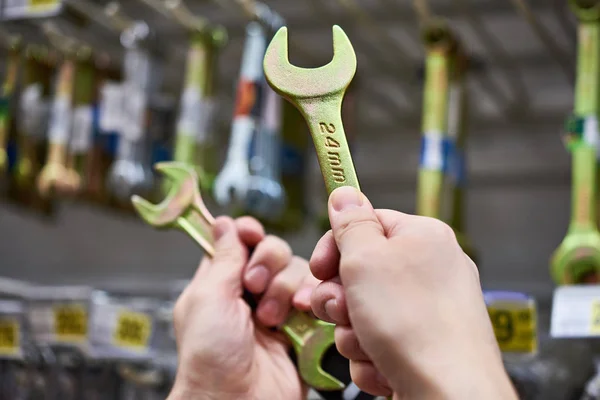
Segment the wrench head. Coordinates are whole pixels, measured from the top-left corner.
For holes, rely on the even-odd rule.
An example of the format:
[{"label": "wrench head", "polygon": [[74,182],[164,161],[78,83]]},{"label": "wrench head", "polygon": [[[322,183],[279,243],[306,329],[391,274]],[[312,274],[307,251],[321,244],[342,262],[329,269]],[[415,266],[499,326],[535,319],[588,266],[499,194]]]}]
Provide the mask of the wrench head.
[{"label": "wrench head", "polygon": [[198,179],[196,173],[192,167],[184,163],[175,162],[157,163],[155,169],[172,182],[170,189],[165,199],[159,204],[154,204],[141,197],[136,195],[132,196],[131,200],[135,209],[145,222],[156,227],[168,227],[176,223],[179,217],[189,210],[191,207],[196,208],[205,216],[210,216],[201,199],[198,187]]},{"label": "wrench head", "polygon": [[281,95],[291,101],[295,99],[307,99],[339,94],[344,92],[352,80],[356,71],[357,61],[353,46],[343,30],[335,24],[332,29],[333,33],[333,59],[327,64],[318,68],[302,68],[290,64],[288,54],[288,33],[286,27],[280,28],[274,36],[266,51],[263,64],[266,79],[274,90]]}]

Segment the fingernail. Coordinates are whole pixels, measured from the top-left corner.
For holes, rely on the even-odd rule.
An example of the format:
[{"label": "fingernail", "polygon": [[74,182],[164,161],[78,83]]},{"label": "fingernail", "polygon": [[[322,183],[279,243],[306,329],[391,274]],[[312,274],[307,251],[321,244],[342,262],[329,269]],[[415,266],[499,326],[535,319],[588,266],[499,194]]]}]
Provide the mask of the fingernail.
[{"label": "fingernail", "polygon": [[267,320],[268,319],[272,321],[277,319],[279,314],[280,310],[279,302],[277,300],[273,299],[268,299],[261,305],[262,311],[263,316],[267,316]]},{"label": "fingernail", "polygon": [[214,226],[213,230],[214,240],[217,241],[227,233],[230,228],[230,226],[229,221],[222,219],[217,219]]},{"label": "fingernail", "polygon": [[246,282],[248,289],[254,293],[259,293],[263,292],[266,288],[269,278],[269,270],[265,266],[261,265],[256,265],[251,268],[246,272],[245,277]]},{"label": "fingernail", "polygon": [[363,202],[362,195],[359,191],[352,187],[348,186],[344,186],[336,189],[332,192],[331,197],[331,203],[334,210],[339,212],[356,207],[362,206]]},{"label": "fingernail", "polygon": [[338,307],[338,303],[336,299],[330,299],[325,302],[324,307],[326,313],[332,320],[337,322]]}]

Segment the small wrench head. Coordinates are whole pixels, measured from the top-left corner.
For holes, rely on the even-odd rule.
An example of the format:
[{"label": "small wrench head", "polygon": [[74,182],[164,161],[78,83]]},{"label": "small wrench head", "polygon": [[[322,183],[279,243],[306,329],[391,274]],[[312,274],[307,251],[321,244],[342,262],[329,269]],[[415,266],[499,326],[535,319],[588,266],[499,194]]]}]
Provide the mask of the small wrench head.
[{"label": "small wrench head", "polygon": [[168,195],[161,203],[157,204],[152,203],[139,196],[132,196],[132,202],[136,210],[143,219],[149,224],[156,227],[167,227],[175,223],[179,217],[192,207],[197,209],[210,224],[214,223],[214,219],[206,208],[201,198],[198,187],[198,179],[194,168],[184,163],[174,162],[167,162],[163,163],[158,163],[154,168],[172,182]]},{"label": "small wrench head", "polygon": [[356,71],[357,61],[352,44],[342,29],[338,25],[333,25],[333,58],[327,65],[317,68],[302,68],[290,64],[288,54],[288,35],[286,27],[280,28],[274,36],[266,51],[263,64],[265,76],[270,85],[281,95],[291,101],[295,99],[305,99],[317,97],[322,97],[327,94],[336,95],[344,92],[352,80]]}]

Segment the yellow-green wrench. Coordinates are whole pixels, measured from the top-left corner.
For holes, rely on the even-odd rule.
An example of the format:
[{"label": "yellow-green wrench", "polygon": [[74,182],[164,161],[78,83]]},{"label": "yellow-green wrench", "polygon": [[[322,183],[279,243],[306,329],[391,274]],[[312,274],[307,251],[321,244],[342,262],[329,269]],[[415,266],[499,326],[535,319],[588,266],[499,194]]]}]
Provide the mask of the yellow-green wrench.
[{"label": "yellow-green wrench", "polygon": [[571,219],[567,234],[551,258],[551,276],[557,284],[572,284],[596,281],[600,275],[600,234],[597,227],[596,212],[597,183],[596,178],[596,147],[599,140],[598,117],[600,106],[600,2],[596,1],[571,0],[569,5],[579,20],[577,75],[576,80],[574,114],[568,125],[568,144],[572,157],[572,204]]}]

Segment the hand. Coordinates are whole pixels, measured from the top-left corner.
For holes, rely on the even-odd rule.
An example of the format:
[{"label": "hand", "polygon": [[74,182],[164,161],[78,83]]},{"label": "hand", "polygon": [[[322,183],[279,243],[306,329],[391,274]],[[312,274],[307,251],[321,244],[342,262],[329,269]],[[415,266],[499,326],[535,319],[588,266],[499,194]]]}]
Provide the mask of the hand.
[{"label": "hand", "polygon": [[350,359],[352,380],[362,389],[375,395],[390,396],[393,392],[396,399],[518,399],[504,369],[483,298],[476,266],[461,250],[451,228],[437,219],[409,215],[389,210],[375,210],[364,195],[348,186],[334,191],[329,200],[329,214],[332,230],[326,233],[317,244],[310,262],[311,271],[315,277],[324,281],[312,293],[312,310],[319,318],[336,324],[336,345],[341,354]]},{"label": "hand", "polygon": [[[215,253],[212,259],[204,258],[194,277],[177,301],[174,312],[174,323],[179,356],[178,372],[169,400],[189,399],[248,400],[286,399],[299,400],[306,397],[306,389],[302,384],[295,367],[288,355],[288,345],[281,334],[265,328],[282,324],[292,306],[306,311],[310,309],[310,294],[318,282],[310,273],[307,261],[293,255],[287,243],[275,236],[265,236],[262,226],[255,220],[246,216],[235,221],[227,217],[219,217],[215,225]],[[243,287],[262,298],[254,315],[242,298]],[[255,248],[249,260],[248,248]]]}]

